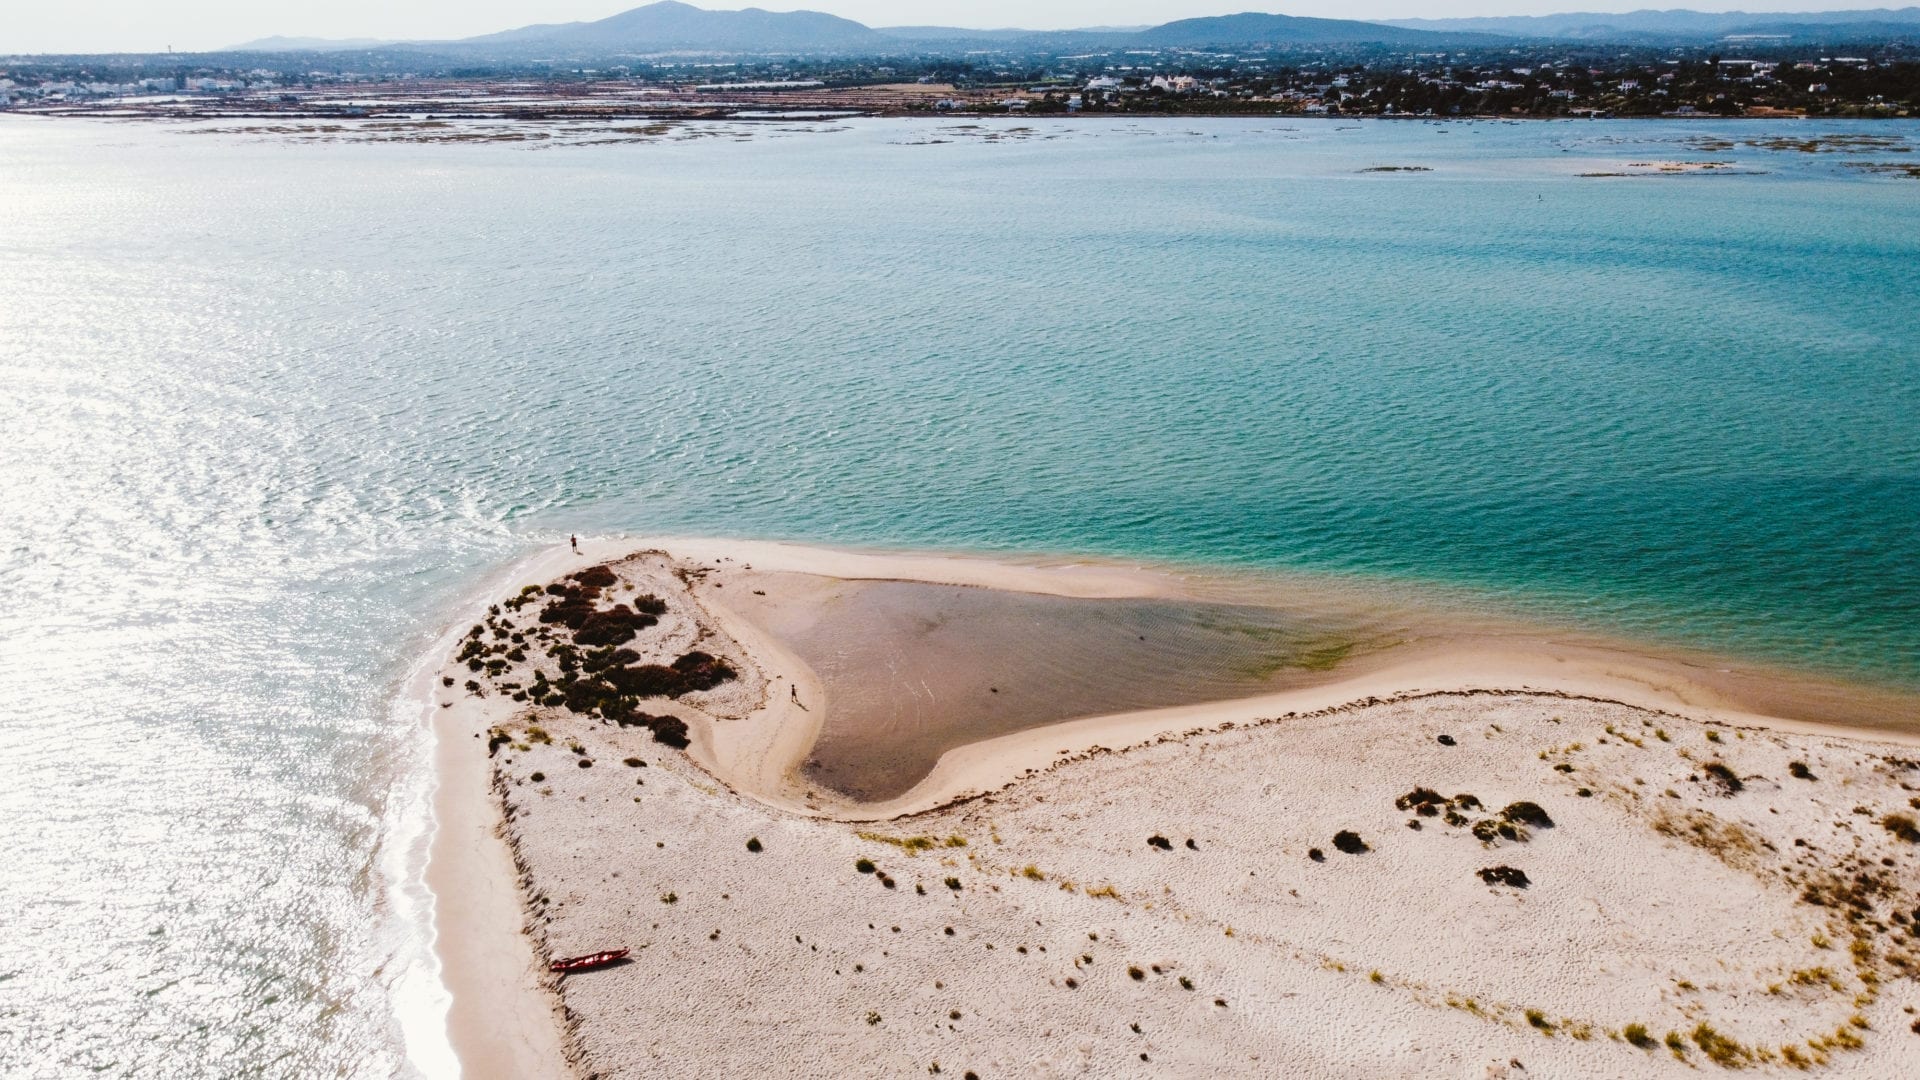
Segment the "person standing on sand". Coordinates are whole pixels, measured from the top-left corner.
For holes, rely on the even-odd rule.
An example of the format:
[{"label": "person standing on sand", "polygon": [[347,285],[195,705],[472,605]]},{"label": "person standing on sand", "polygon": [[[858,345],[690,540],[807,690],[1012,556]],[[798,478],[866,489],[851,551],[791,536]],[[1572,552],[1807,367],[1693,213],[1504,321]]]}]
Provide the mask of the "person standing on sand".
[{"label": "person standing on sand", "polygon": [[570,535],[570,543],[573,551],[577,552],[579,551],[579,547],[577,539],[577,535]]}]

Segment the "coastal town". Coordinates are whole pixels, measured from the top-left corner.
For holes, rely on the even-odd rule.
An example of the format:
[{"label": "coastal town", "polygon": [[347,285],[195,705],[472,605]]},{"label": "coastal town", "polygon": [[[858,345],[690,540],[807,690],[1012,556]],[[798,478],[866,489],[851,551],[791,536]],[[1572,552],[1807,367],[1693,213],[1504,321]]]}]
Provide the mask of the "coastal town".
[{"label": "coastal town", "polygon": [[1057,50],[865,57],[700,55],[681,52],[616,58],[598,65],[529,61],[461,66],[404,50],[0,58],[0,109],[20,114],[206,118],[305,116],[565,119],[616,116],[728,116],[744,110],[892,115],[962,113],[1370,116],[1375,117],[1912,117],[1920,107],[1920,48],[1895,41],[1837,49],[1730,39],[1707,46],[1631,47],[1598,44],[1532,43],[1438,51],[1366,46],[1110,49],[1062,55]]}]

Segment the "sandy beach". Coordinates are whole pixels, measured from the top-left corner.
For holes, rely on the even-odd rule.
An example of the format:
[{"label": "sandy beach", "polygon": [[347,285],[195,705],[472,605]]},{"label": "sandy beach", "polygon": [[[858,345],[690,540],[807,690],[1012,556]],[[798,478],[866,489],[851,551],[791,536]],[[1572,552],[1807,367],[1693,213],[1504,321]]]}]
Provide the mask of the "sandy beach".
[{"label": "sandy beach", "polygon": [[[519,566],[473,627],[452,631],[432,695],[442,774],[430,876],[455,1046],[469,1075],[1230,1075],[1475,1076],[1675,1074],[1702,1067],[1808,1068],[1856,1076],[1906,1076],[1920,1050],[1920,874],[1920,726],[1898,698],[1782,681],[1553,633],[1428,634],[1352,650],[1296,635],[1250,696],[1097,714],[1073,712],[1113,688],[1062,690],[1062,718],[952,744],[898,795],[865,801],[822,781],[823,732],[842,724],[829,686],[929,684],[939,657],[807,634],[887,581],[1081,600],[1219,601],[1218,590],[1158,568],[833,551],[762,542],[614,539],[546,552]],[[559,980],[541,961],[617,946],[633,950],[629,963]],[[1371,642],[1367,617],[1301,592],[1311,622]],[[1018,670],[1022,639],[982,687],[997,695],[1050,677]],[[847,738],[907,739],[877,713]],[[965,683],[957,676],[925,692],[935,709]],[[1838,700],[1857,726],[1818,722]]]}]

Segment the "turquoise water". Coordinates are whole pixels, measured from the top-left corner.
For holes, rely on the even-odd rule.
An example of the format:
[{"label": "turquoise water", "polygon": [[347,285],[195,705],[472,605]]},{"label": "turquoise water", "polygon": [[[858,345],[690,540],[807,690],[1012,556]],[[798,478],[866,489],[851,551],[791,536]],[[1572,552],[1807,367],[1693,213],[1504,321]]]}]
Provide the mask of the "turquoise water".
[{"label": "turquoise water", "polygon": [[[407,830],[425,789],[420,733],[395,703],[400,680],[452,605],[503,560],[573,530],[759,535],[855,544],[1063,551],[1337,573],[1447,587],[1504,610],[1904,687],[1920,679],[1920,182],[1847,166],[1911,158],[1920,126],[1797,123],[1347,124],[1258,121],[1038,125],[1033,139],[876,121],[761,129],[751,137],[588,148],[310,144],[169,127],[0,119],[0,732],[13,851],[0,885],[0,1071],[10,1075],[386,1075],[439,1061],[424,1039],[437,1004],[403,878]],[[1706,151],[1690,140],[1867,131],[1900,144],[1858,152]],[[1637,161],[1711,158],[1753,175],[1580,178]]]}]

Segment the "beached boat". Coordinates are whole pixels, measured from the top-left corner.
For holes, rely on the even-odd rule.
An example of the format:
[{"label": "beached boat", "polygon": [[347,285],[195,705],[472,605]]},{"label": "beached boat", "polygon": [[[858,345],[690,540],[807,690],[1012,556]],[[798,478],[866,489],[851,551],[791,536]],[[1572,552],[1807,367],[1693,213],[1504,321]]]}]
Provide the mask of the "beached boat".
[{"label": "beached boat", "polygon": [[612,965],[628,957],[629,949],[621,948],[574,957],[552,960],[549,966],[550,971],[565,974],[587,971]]}]

